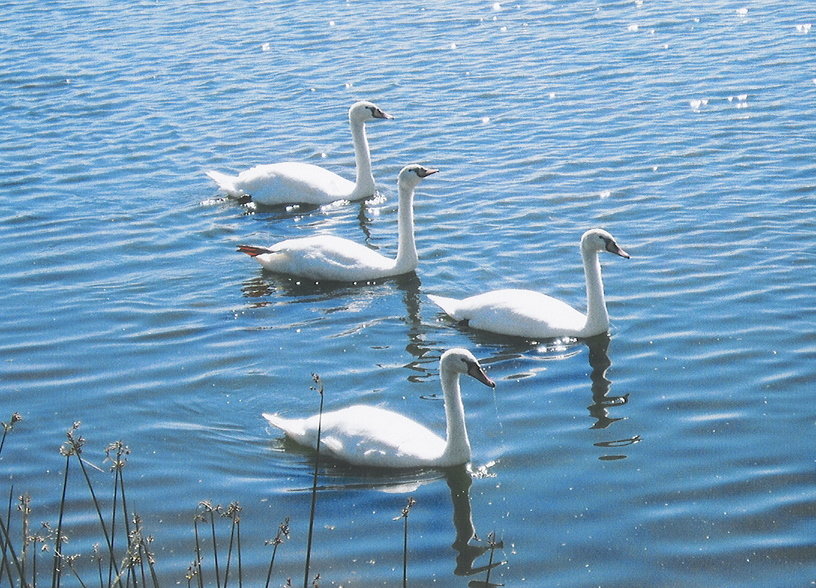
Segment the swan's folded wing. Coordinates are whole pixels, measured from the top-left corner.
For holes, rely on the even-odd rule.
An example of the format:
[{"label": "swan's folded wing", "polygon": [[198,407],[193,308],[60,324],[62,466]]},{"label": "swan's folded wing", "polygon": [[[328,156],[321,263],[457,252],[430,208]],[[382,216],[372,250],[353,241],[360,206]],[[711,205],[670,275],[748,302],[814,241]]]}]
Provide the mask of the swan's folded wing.
[{"label": "swan's folded wing", "polygon": [[394,261],[387,258],[359,243],[331,235],[316,235],[318,236],[284,240],[270,248],[272,252],[282,254],[278,256],[268,256],[259,260],[268,270],[316,279],[347,281],[372,279],[372,275],[384,272],[393,267]]},{"label": "swan's folded wing", "polygon": [[407,461],[414,461],[418,466],[442,454],[445,447],[444,440],[420,424],[400,414],[377,407],[358,405],[332,413],[324,423],[327,438],[332,439],[332,446],[327,448],[337,457],[358,465],[380,467],[405,466]]},{"label": "swan's folded wing", "polygon": [[583,325],[586,319],[584,315],[567,304],[550,296],[530,290],[520,289],[501,289],[469,297],[460,301],[456,301],[454,318],[458,320],[467,320],[471,327],[501,334],[531,337],[557,336],[572,331],[577,332]]},{"label": "swan's folded wing", "polygon": [[235,183],[236,187],[251,195],[254,202],[269,206],[298,203],[320,205],[348,198],[354,189],[354,183],[328,170],[312,164],[297,162],[286,162],[282,163],[258,165],[241,173]]}]

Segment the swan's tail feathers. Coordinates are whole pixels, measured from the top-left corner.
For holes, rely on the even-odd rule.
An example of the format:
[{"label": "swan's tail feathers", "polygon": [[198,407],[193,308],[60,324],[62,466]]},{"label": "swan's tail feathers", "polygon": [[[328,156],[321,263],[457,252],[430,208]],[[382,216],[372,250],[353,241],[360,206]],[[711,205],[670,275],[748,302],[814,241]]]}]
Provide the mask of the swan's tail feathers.
[{"label": "swan's tail feathers", "polygon": [[431,301],[442,309],[445,313],[454,318],[459,319],[456,315],[458,308],[459,300],[451,298],[429,294],[428,297]]},{"label": "swan's tail feathers", "polygon": [[262,413],[262,415],[267,422],[271,425],[286,432],[286,420],[276,414],[266,413]]},{"label": "swan's tail feathers", "polygon": [[[237,249],[240,252],[242,252],[252,257],[264,254],[271,253],[273,252],[269,249],[261,247],[245,245],[239,245]],[[264,416],[267,417],[266,413]]]},{"label": "swan's tail feathers", "polygon": [[287,419],[276,414],[266,413],[261,414],[270,425],[282,431],[288,437],[299,443],[305,444],[308,440],[308,435],[305,427],[305,423],[304,419]]},{"label": "swan's tail feathers", "polygon": [[228,175],[214,170],[208,170],[205,174],[218,184],[220,190],[224,192],[231,197],[236,198],[242,198],[246,196],[245,192],[236,186],[237,177]]}]

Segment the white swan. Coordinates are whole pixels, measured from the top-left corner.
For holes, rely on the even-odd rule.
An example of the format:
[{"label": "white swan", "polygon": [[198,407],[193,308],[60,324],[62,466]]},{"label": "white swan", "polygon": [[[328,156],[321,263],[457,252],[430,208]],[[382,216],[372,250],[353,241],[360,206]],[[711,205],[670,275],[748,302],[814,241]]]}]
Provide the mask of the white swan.
[{"label": "white swan", "polygon": [[472,296],[461,300],[432,295],[428,297],[451,317],[460,321],[466,321],[470,327],[499,334],[532,338],[544,338],[565,337],[584,338],[606,332],[609,327],[609,319],[606,307],[598,252],[606,251],[628,259],[629,255],[618,246],[612,235],[602,229],[592,229],[583,234],[581,241],[581,248],[586,282],[587,310],[586,315],[557,299],[534,291],[523,289],[503,289]]},{"label": "white swan", "polygon": [[375,192],[375,182],[372,174],[370,153],[365,130],[365,121],[394,118],[369,101],[360,101],[351,106],[348,114],[351,127],[356,163],[356,182],[352,182],[324,168],[308,163],[290,162],[258,165],[242,172],[237,176],[231,176],[215,171],[206,171],[207,175],[217,183],[222,191],[235,198],[250,197],[255,203],[268,206],[287,204],[304,204],[321,205],[340,200],[358,200],[372,196]]},{"label": "white swan", "polygon": [[[359,466],[398,468],[433,467],[448,467],[468,463],[471,458],[471,449],[467,433],[458,377],[466,373],[488,386],[495,387],[495,383],[486,375],[474,356],[466,349],[449,349],[440,358],[440,373],[444,399],[447,427],[446,440],[424,426],[396,412],[369,405],[356,405],[323,414],[320,426],[320,453]],[[263,413],[263,417],[297,443],[312,448],[316,448],[319,415],[301,419],[286,419],[274,414]]]},{"label": "white swan", "polygon": [[408,273],[415,270],[418,264],[418,257],[414,236],[413,201],[414,190],[420,180],[438,171],[415,164],[404,167],[401,171],[398,180],[399,199],[398,206],[398,246],[396,260],[386,257],[361,244],[340,237],[325,235],[284,240],[268,248],[244,245],[239,246],[238,250],[251,256],[269,271],[319,280],[355,282],[373,280]]}]

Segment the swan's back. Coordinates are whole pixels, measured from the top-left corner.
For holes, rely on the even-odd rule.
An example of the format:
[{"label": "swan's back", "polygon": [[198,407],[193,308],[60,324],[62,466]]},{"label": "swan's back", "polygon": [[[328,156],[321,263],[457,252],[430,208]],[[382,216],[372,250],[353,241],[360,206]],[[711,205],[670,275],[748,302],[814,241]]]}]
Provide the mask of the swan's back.
[{"label": "swan's back", "polygon": [[304,277],[316,280],[361,281],[372,279],[395,267],[395,261],[385,257],[363,245],[346,239],[330,235],[317,236],[284,240],[271,247],[269,253],[256,256],[257,261],[270,271]]},{"label": "swan's back", "polygon": [[[374,406],[355,405],[340,410],[324,413],[322,418],[321,439],[321,451],[355,465],[374,467],[417,467],[434,465],[441,457],[445,449],[446,441],[422,425],[400,414]],[[318,415],[302,419],[285,419],[276,415],[264,413],[264,417],[269,423],[285,432],[287,436],[302,445],[314,448],[317,440]]]},{"label": "swan's back", "polygon": [[321,205],[348,198],[356,188],[354,183],[326,169],[309,163],[293,162],[258,165],[242,172],[234,183],[234,187],[251,196],[255,203],[269,206],[290,203],[297,203]]},{"label": "swan's back", "polygon": [[578,336],[586,321],[585,315],[563,302],[550,296],[530,290],[520,289],[501,289],[473,296],[460,300],[432,295],[428,297],[447,314],[456,320],[465,321],[473,328],[501,334],[533,338],[545,338],[559,336]]}]

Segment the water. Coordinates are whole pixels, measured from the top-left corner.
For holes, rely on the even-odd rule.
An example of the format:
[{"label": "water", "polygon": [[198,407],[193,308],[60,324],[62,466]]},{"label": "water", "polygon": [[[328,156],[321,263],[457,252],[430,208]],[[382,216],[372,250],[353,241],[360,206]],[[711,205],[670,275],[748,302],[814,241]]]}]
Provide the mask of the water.
[{"label": "water", "polygon": [[[64,462],[57,451],[71,422],[82,421],[86,460],[102,466],[105,444],[122,438],[133,451],[125,471],[130,505],[143,517],[163,584],[181,583],[194,554],[193,515],[200,500],[242,504],[243,574],[248,585],[263,583],[277,524],[290,516],[291,537],[278,551],[273,586],[302,579],[313,461],[264,426],[263,410],[298,416],[318,410],[311,373],[325,381],[327,409],[358,402],[382,404],[442,429],[437,360],[443,349],[465,345],[482,359],[497,389],[464,382],[474,472],[379,473],[323,467],[311,564],[324,586],[402,585],[402,508],[410,495],[409,577],[413,586],[460,586],[483,579],[490,554],[462,547],[471,530],[504,541],[489,581],[510,586],[804,586],[816,580],[812,522],[816,507],[811,399],[816,352],[816,212],[814,7],[803,0],[788,3],[720,2],[421,3],[361,2],[291,3],[5,3],[1,15],[0,250],[5,265],[0,282],[0,372],[4,413],[23,413],[0,456],[4,494],[30,493],[35,521],[56,521]],[[612,232],[633,259],[603,257],[603,268],[612,327],[610,335],[573,346],[491,337],[456,326],[441,316],[426,294],[465,295],[501,286],[533,287],[583,306],[583,284],[577,242],[583,231],[598,225]],[[416,275],[359,286],[315,286],[264,273],[233,247],[325,231],[368,243],[388,255],[396,253],[396,173],[410,161],[442,169],[422,183],[415,200],[420,267]],[[295,159],[317,163],[350,177],[354,162],[344,112],[354,100],[374,100],[398,120],[368,125],[380,195],[368,203],[258,212],[219,198],[203,170],[238,171],[256,163]],[[69,487],[69,533],[80,571],[92,578],[91,545],[103,540],[80,478]],[[93,471],[100,494],[111,478]]]}]

